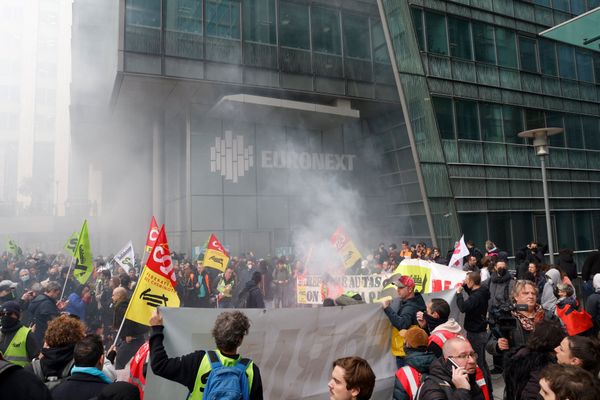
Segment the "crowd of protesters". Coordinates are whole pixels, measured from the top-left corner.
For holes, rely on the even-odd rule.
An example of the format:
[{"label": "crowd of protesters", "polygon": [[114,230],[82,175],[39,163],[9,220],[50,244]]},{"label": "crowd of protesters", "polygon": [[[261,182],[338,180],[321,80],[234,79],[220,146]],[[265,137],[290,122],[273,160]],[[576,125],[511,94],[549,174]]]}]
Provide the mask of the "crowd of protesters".
[{"label": "crowd of protesters", "polygon": [[[422,259],[445,265],[451,256],[423,243],[380,246],[344,273],[355,275],[384,274],[397,288],[397,298],[383,301],[382,306],[393,327],[392,350],[397,366],[394,399],[491,399],[494,393],[491,375],[503,374],[505,399],[585,399],[600,398],[598,375],[600,368],[600,251],[589,254],[578,276],[571,249],[560,250],[558,265],[547,265],[543,247],[532,241],[515,254],[514,269],[508,269],[508,255],[488,240],[481,251],[471,242],[466,242],[470,253],[464,259],[465,281],[456,290],[456,307],[465,316],[463,325],[450,317],[450,304],[437,297],[425,302],[412,277],[392,275],[403,259]],[[114,385],[118,370],[137,368],[132,359],[137,352],[154,352],[147,327],[123,318],[140,272],[140,264],[125,269],[109,259],[98,258],[94,263],[94,277],[85,285],[79,284],[69,272],[69,258],[36,252],[28,255],[5,253],[0,258],[0,380],[9,373],[21,380],[12,389],[13,398],[50,399],[137,398],[142,392],[125,384]],[[261,259],[249,253],[232,259],[223,272],[204,266],[201,257],[195,260],[172,257],[177,279],[177,290],[182,306],[202,308],[277,308],[297,306],[295,284],[308,273],[301,259],[292,256]],[[375,377],[364,359],[337,359],[328,388],[331,398],[370,398]],[[347,292],[335,299],[325,298],[324,305],[350,305],[364,302],[359,294]],[[162,367],[167,377],[180,372],[174,366],[156,365],[159,376]],[[130,376],[130,382],[137,383],[146,377],[141,367],[138,376]],[[262,398],[262,389],[253,386],[250,398]],[[184,383],[193,391],[196,374]],[[360,369],[362,373],[354,377],[345,368]],[[238,346],[221,353],[235,355]],[[150,325],[160,326],[163,319],[155,319]],[[219,330],[216,326],[213,335],[217,341]],[[32,374],[15,369],[16,364]],[[254,377],[261,378],[255,366]],[[194,365],[202,361],[192,357]],[[118,397],[128,393],[135,397]]]}]

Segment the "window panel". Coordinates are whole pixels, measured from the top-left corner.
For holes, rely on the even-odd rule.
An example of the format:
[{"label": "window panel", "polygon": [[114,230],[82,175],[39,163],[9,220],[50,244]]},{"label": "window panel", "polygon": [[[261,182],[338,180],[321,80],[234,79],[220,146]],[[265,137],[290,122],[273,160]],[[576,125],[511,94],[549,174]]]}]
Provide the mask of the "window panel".
[{"label": "window panel", "polygon": [[446,24],[444,15],[434,13],[426,12],[425,15],[426,24],[427,42],[428,51],[432,53],[439,54],[448,55],[448,44],[446,32]]},{"label": "window panel", "polygon": [[538,72],[537,57],[537,40],[523,37],[519,37],[519,48],[521,69],[530,72]]},{"label": "window panel", "polygon": [[[548,112],[546,116],[546,127],[565,127],[563,118],[563,114],[554,112]],[[559,135],[554,135],[549,138],[549,142],[550,146],[564,147],[565,145],[564,134],[557,134]]]},{"label": "window panel", "polygon": [[166,14],[165,23],[166,29],[179,32],[187,32],[197,34],[202,34],[202,0],[174,0],[166,3]]},{"label": "window panel", "polygon": [[371,56],[369,26],[369,17],[349,14],[343,14],[343,21],[344,43],[345,56],[348,57],[370,60]]},{"label": "window panel", "polygon": [[471,240],[475,242],[476,246],[483,247],[483,238],[488,238],[487,227],[487,223],[486,214],[480,213],[459,213],[459,222],[461,230],[464,234],[465,241]]},{"label": "window panel", "polygon": [[583,135],[580,117],[576,115],[567,115],[565,118],[565,130],[564,134],[566,137],[568,147],[575,148],[584,148]]},{"label": "window panel", "polygon": [[453,114],[452,101],[450,98],[436,97],[432,98],[437,120],[439,130],[442,138],[445,139],[454,139],[454,127]]},{"label": "window panel", "polygon": [[461,19],[452,17],[448,17],[448,31],[450,51],[450,56],[471,60],[472,58],[471,41],[471,37],[468,20]]},{"label": "window panel", "polygon": [[562,78],[576,79],[576,74],[574,58],[574,52],[572,47],[560,44],[559,43],[558,48],[559,71]]},{"label": "window panel", "polygon": [[557,64],[556,47],[554,43],[543,39],[539,41],[540,60],[541,68],[542,73],[545,74],[555,76],[557,75]]},{"label": "window panel", "polygon": [[414,28],[418,43],[419,48],[421,51],[425,50],[424,41],[425,40],[424,35],[423,18],[421,10],[415,7],[411,8],[411,12]]},{"label": "window panel", "polygon": [[459,139],[463,139],[480,140],[479,126],[477,112],[477,103],[473,101],[463,100],[456,100],[455,102],[457,126],[457,135]]},{"label": "window panel", "polygon": [[235,0],[207,0],[206,5],[206,32],[209,36],[232,39],[240,39],[240,2]]},{"label": "window panel", "polygon": [[475,53],[475,60],[483,62],[492,63],[496,63],[496,57],[494,45],[494,30],[492,26],[479,23],[473,22],[472,26],[473,32],[473,37]]},{"label": "window panel", "polygon": [[514,32],[507,29],[501,28],[497,28],[495,29],[498,64],[505,67],[517,68],[518,66],[517,60],[516,45],[515,41],[516,37]]},{"label": "window panel", "polygon": [[591,117],[582,117],[583,132],[584,132],[586,148],[596,150],[600,150],[600,119]]},{"label": "window panel", "polygon": [[573,226],[573,220],[571,212],[557,212],[555,215],[556,221],[557,241],[559,249],[568,248],[575,249],[575,240]]},{"label": "window panel", "polygon": [[516,135],[523,130],[523,122],[522,109],[518,107],[503,105],[503,115],[504,135],[506,142],[513,143],[523,143],[523,139],[520,138]]},{"label": "window panel", "polygon": [[571,0],[571,12],[576,15],[582,14],[586,11],[585,2],[587,1],[583,0]]},{"label": "window panel", "polygon": [[577,65],[577,76],[580,81],[590,82],[594,82],[594,77],[592,57],[590,53],[582,51],[577,50],[575,53]]},{"label": "window panel", "polygon": [[134,26],[154,27],[156,28],[161,26],[161,20],[160,16],[161,2],[160,0],[127,0],[126,7],[126,21],[127,25]]},{"label": "window panel", "polygon": [[593,248],[593,242],[592,221],[590,212],[574,212],[574,219],[576,230],[575,229],[576,238],[576,250],[587,250]]},{"label": "window panel", "polygon": [[310,49],[309,21],[308,6],[289,2],[282,1],[280,4],[280,19],[279,23],[280,45],[288,47],[304,49]]},{"label": "window panel", "polygon": [[570,11],[569,4],[569,0],[553,0],[553,7],[558,10],[569,12]]},{"label": "window panel", "polygon": [[243,13],[244,25],[243,29],[244,33],[244,40],[260,43],[273,44],[277,44],[276,31],[276,17],[275,0],[245,0]]},{"label": "window panel", "polygon": [[481,124],[481,131],[483,136],[483,140],[499,142],[503,140],[502,123],[502,107],[501,105],[486,103],[480,103],[479,108]]},{"label": "window panel", "polygon": [[341,54],[340,16],[338,10],[329,9],[318,7],[311,7],[312,42],[313,51],[335,54]]}]

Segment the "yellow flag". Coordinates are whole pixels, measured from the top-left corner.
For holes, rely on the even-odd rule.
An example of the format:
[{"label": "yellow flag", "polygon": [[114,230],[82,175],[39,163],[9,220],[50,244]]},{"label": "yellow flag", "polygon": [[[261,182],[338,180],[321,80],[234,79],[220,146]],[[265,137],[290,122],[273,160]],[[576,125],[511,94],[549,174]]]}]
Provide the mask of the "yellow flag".
[{"label": "yellow flag", "polygon": [[330,239],[331,244],[335,247],[339,255],[342,259],[345,267],[348,268],[352,267],[352,266],[363,257],[352,241],[342,228],[343,227],[338,227]]},{"label": "yellow flag", "polygon": [[77,232],[73,232],[71,236],[67,241],[64,246],[64,250],[73,257],[75,253],[75,250],[77,246],[79,236]]},{"label": "yellow flag", "polygon": [[203,263],[205,267],[208,267],[216,269],[222,272],[224,272],[228,264],[229,260],[228,254],[214,234],[211,234],[206,250]]},{"label": "yellow flag", "polygon": [[148,326],[150,318],[156,307],[179,307],[180,301],[175,290],[176,278],[165,233],[163,228],[161,228],[141,275],[137,283],[125,314],[125,318]]},{"label": "yellow flag", "polygon": [[73,274],[76,280],[82,285],[87,282],[93,271],[93,262],[90,245],[87,226],[87,220],[85,220],[80,233],[75,250],[74,259],[75,257],[75,264]]}]

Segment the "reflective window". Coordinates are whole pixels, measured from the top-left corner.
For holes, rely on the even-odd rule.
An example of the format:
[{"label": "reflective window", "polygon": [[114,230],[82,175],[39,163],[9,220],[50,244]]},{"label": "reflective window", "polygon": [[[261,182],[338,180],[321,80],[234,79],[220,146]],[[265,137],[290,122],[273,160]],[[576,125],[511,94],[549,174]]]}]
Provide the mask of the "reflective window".
[{"label": "reflective window", "polygon": [[475,60],[488,63],[496,63],[496,57],[494,45],[494,30],[492,26],[479,23],[473,22],[472,26],[473,32],[473,37],[475,53]]},{"label": "reflective window", "polygon": [[553,0],[553,6],[554,8],[559,10],[568,12],[570,11],[569,4],[569,0]]},{"label": "reflective window", "polygon": [[525,127],[527,130],[545,127],[545,121],[544,114],[541,110],[531,109],[525,109]]},{"label": "reflective window", "polygon": [[275,0],[244,0],[243,21],[244,40],[247,41],[270,44],[276,44],[276,17]]},{"label": "reflective window", "polygon": [[439,54],[448,55],[448,43],[447,39],[445,17],[441,14],[426,12],[425,14],[427,41],[427,47],[429,52]]},{"label": "reflective window", "polygon": [[573,14],[578,15],[584,13],[586,10],[585,0],[571,0],[571,11]]},{"label": "reflective window", "polygon": [[[565,127],[564,123],[563,114],[555,112],[547,112],[546,117],[546,127]],[[565,147],[565,134],[560,134],[554,135],[549,138],[549,144],[552,146],[561,147]]]},{"label": "reflective window", "polygon": [[198,34],[202,34],[202,0],[175,0],[166,2],[166,16],[165,21],[166,29],[179,32],[186,32]]},{"label": "reflective window", "polygon": [[309,23],[308,6],[289,2],[282,1],[280,4],[280,19],[279,23],[280,37],[280,45],[290,47],[304,49],[309,49],[310,47]]},{"label": "reflective window", "polygon": [[541,39],[539,43],[540,61],[542,74],[545,74],[555,76],[557,75],[557,66],[556,47],[554,43],[547,40]]},{"label": "reflective window", "polygon": [[215,37],[235,39],[240,39],[240,4],[239,0],[207,0],[206,5],[206,34]]},{"label": "reflective window", "polygon": [[575,148],[584,148],[583,135],[580,117],[576,115],[566,115],[565,118],[565,130],[564,134],[566,137],[568,147]]},{"label": "reflective window", "polygon": [[482,213],[460,213],[458,216],[461,230],[464,234],[465,241],[471,240],[477,243],[481,243],[482,238],[488,238],[487,225],[487,221],[486,214]]},{"label": "reflective window", "polygon": [[518,68],[517,58],[516,47],[516,41],[515,43],[516,36],[514,32],[510,30],[502,28],[497,28],[495,29],[498,64],[502,66],[507,67]]},{"label": "reflective window", "polygon": [[344,47],[345,55],[344,56],[369,60],[371,57],[370,43],[369,26],[369,17],[350,14],[343,14]]},{"label": "reflective window", "polygon": [[388,50],[383,31],[381,22],[378,21],[372,25],[373,56],[375,62],[383,63],[388,64],[390,63]]},{"label": "reflective window", "polygon": [[453,110],[452,105],[452,101],[450,98],[438,97],[434,97],[432,98],[438,126],[442,139],[455,139],[454,132]]},{"label": "reflective window", "polygon": [[127,0],[126,7],[126,21],[127,25],[134,25],[150,27],[161,27],[161,0]]},{"label": "reflective window", "polygon": [[461,19],[452,17],[448,17],[448,32],[450,51],[451,56],[470,60],[472,59],[471,38],[469,24],[468,20]]},{"label": "reflective window", "polygon": [[422,16],[422,11],[417,8],[411,8],[411,13],[418,44],[420,50],[425,50],[424,41],[424,32]]},{"label": "reflective window", "polygon": [[598,118],[588,117],[582,117],[582,122],[585,139],[585,144],[587,149],[600,150],[600,121]]},{"label": "reflective window", "polygon": [[574,51],[572,47],[566,45],[558,44],[558,55],[560,76],[563,78],[576,79],[576,75],[574,55]]},{"label": "reflective window", "polygon": [[338,10],[329,9],[318,7],[311,7],[311,14],[312,38],[313,51],[335,54],[341,54],[340,16]]},{"label": "reflective window", "polygon": [[505,141],[511,143],[522,143],[523,139],[519,138],[517,135],[518,133],[523,131],[523,124],[522,109],[518,107],[506,105],[503,105],[503,121],[504,133]]},{"label": "reflective window", "polygon": [[587,52],[576,50],[575,52],[577,67],[577,76],[580,81],[590,82],[594,82],[594,77],[592,55]]},{"label": "reflective window", "polygon": [[519,36],[519,49],[520,61],[521,69],[525,71],[532,72],[538,72],[537,59],[537,53],[536,49],[537,45],[537,40]]},{"label": "reflective window", "polygon": [[483,140],[490,141],[501,142],[503,139],[502,124],[502,106],[497,104],[485,103],[480,103],[479,108],[481,125],[481,129]]},{"label": "reflective window", "polygon": [[475,101],[463,100],[456,100],[455,103],[456,115],[457,135],[459,139],[463,139],[480,140],[479,125],[477,113],[477,104]]},{"label": "reflective window", "polygon": [[534,0],[534,3],[540,5],[548,7],[552,6],[551,5],[551,0]]}]

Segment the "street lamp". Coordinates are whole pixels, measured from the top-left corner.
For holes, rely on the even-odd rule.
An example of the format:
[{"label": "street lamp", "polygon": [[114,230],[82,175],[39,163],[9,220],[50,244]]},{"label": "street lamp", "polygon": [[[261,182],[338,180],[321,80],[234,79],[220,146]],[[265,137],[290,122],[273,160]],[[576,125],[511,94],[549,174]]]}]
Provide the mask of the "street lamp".
[{"label": "street lamp", "polygon": [[533,144],[536,155],[540,157],[540,161],[542,174],[545,216],[547,229],[548,248],[550,256],[550,263],[554,265],[554,253],[550,215],[550,210],[546,175],[545,158],[549,153],[548,141],[548,137],[564,132],[563,128],[551,128],[541,128],[529,130],[518,133],[518,136],[522,138],[533,139]]}]

